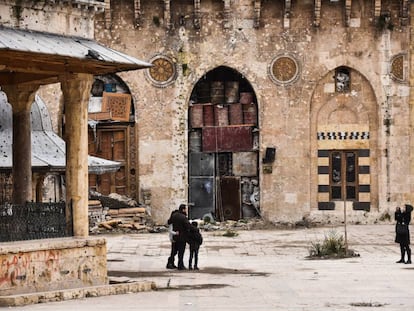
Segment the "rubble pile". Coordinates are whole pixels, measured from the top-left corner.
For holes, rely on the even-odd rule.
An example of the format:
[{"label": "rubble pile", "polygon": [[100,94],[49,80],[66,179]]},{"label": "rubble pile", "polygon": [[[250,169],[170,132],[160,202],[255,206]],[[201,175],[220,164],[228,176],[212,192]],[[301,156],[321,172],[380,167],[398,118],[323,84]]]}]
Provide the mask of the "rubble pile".
[{"label": "rubble pile", "polygon": [[151,217],[149,207],[146,207],[139,204],[134,200],[128,197],[113,193],[107,196],[102,195],[98,193],[94,193],[90,195],[89,206],[89,229],[91,233],[101,233],[111,231],[129,232],[147,230],[147,225],[152,225]]}]

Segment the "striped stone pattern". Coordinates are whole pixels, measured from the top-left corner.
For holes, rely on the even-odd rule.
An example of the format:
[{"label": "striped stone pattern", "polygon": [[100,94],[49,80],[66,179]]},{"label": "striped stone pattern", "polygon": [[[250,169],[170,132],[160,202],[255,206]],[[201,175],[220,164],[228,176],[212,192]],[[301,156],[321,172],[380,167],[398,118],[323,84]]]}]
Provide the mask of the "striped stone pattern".
[{"label": "striped stone pattern", "polygon": [[[358,149],[358,178],[359,182],[358,191],[358,201],[354,202],[353,207],[354,210],[364,210],[369,211],[370,207],[370,196],[371,192],[370,181],[370,153],[369,149]],[[335,201],[330,201],[329,190],[329,154],[330,150],[324,149],[318,149],[318,210],[335,210]]]},{"label": "striped stone pattern", "polygon": [[369,132],[347,131],[338,131],[336,132],[333,131],[329,132],[318,132],[317,135],[318,140],[364,140],[369,139]]}]

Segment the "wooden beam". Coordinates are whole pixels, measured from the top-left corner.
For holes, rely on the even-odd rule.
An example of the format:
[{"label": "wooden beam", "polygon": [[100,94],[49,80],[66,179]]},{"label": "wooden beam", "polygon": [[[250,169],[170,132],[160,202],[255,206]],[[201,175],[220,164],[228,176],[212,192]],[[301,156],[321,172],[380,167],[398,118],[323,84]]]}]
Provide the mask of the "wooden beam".
[{"label": "wooden beam", "polygon": [[48,75],[34,74],[26,73],[6,72],[0,72],[0,85],[13,85],[29,83],[36,83],[39,85],[45,85],[58,82],[58,75]]},{"label": "wooden beam", "polygon": [[78,73],[105,74],[120,71],[140,69],[133,64],[111,63],[93,59],[81,59],[58,55],[43,54],[39,53],[17,51],[5,50],[1,50],[0,55],[0,66],[5,66],[2,71],[20,73],[26,73],[40,75],[53,76],[67,72]]}]

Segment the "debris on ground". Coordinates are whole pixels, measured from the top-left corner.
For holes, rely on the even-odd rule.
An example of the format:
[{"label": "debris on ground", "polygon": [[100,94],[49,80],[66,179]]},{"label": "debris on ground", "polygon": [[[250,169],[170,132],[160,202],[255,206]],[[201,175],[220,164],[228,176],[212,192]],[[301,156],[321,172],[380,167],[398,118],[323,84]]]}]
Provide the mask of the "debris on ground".
[{"label": "debris on ground", "polygon": [[149,206],[144,206],[138,203],[134,200],[128,197],[117,194],[111,194],[107,196],[95,192],[90,194],[89,207],[89,228],[91,233],[105,233],[113,231],[118,232],[126,232],[147,231],[147,225],[152,226],[152,222],[150,210]]}]

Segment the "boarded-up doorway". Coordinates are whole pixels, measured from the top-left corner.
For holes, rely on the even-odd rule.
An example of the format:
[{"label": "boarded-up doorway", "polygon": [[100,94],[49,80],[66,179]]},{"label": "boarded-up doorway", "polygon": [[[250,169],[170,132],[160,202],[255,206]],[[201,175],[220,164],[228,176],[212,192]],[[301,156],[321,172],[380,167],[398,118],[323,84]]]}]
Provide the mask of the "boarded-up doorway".
[{"label": "boarded-up doorway", "polygon": [[259,138],[256,96],[249,82],[239,72],[227,67],[219,67],[205,75],[196,85],[192,93],[189,111],[189,131],[188,135],[189,147],[189,216],[193,219],[211,216],[220,221],[254,217],[259,215],[259,193],[258,144]]}]

